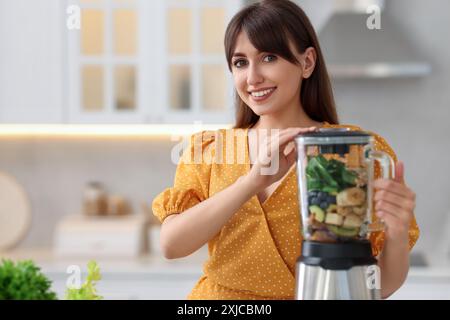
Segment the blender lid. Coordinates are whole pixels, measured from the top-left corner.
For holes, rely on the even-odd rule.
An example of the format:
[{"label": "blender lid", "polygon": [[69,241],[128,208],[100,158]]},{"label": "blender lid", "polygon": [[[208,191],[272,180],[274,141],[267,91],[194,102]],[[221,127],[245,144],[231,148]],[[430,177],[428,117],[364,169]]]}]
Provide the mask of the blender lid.
[{"label": "blender lid", "polygon": [[367,132],[363,131],[353,131],[348,128],[320,128],[317,132],[313,132],[302,134],[295,138],[296,142],[305,145],[328,145],[345,144],[349,145],[356,144],[366,144],[370,143],[373,138],[372,135]]}]

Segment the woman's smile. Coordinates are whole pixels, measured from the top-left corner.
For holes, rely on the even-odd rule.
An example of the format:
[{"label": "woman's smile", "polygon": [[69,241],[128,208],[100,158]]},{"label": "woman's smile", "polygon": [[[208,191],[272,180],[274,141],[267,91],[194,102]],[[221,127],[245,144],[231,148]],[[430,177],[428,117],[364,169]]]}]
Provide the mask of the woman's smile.
[{"label": "woman's smile", "polygon": [[249,92],[251,99],[255,102],[260,102],[265,101],[271,97],[273,93],[276,89],[276,87],[272,87],[274,88],[264,89],[266,90],[255,91]]}]

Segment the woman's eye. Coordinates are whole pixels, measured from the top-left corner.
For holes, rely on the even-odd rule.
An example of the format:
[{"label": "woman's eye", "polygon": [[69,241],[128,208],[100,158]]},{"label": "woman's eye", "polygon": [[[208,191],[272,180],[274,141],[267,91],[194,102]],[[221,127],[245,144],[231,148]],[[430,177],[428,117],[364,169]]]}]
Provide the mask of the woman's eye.
[{"label": "woman's eye", "polygon": [[245,65],[245,60],[244,60],[240,59],[242,60],[237,60],[233,63],[235,67],[239,68]]},{"label": "woman's eye", "polygon": [[274,55],[267,55],[266,57],[265,55],[264,61],[266,62],[270,62],[276,60],[276,56]]}]

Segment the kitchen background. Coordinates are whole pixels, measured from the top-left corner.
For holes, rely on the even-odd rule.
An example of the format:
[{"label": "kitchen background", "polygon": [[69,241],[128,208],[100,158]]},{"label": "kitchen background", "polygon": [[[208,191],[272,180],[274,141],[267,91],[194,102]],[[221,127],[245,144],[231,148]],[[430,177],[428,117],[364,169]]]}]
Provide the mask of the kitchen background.
[{"label": "kitchen background", "polygon": [[[104,290],[108,298],[183,298],[198,278],[206,251],[202,250],[190,258],[166,262],[157,251],[157,226],[146,228],[151,216],[147,209],[156,195],[171,184],[176,166],[170,159],[172,147],[178,142],[171,139],[171,133],[188,134],[208,127],[214,128],[232,124],[232,82],[225,65],[222,43],[224,29],[232,14],[249,1],[226,0],[181,0],[177,1],[103,0],[66,1],[56,0],[0,0],[0,170],[4,175],[4,193],[23,188],[17,197],[29,205],[15,203],[7,193],[0,194],[4,237],[10,236],[13,240],[0,251],[3,257],[36,259],[61,291],[65,280],[67,264],[86,262],[81,250],[96,257],[105,273]],[[445,35],[450,28],[450,2],[442,0],[349,1],[335,0],[298,0],[316,26],[329,65],[341,123],[356,124],[383,135],[405,163],[407,184],[418,194],[416,214],[422,235],[413,251],[413,266],[408,283],[392,298],[450,298],[450,201],[446,193],[450,172],[450,152],[447,120],[450,116],[450,43]],[[75,220],[83,214],[83,199],[89,195],[88,183],[96,181],[101,183],[118,206],[113,214],[119,215],[127,201],[134,216],[122,215],[129,227],[119,231],[127,245],[111,254],[108,240],[90,239],[79,246],[70,245],[80,229],[88,230],[85,221]],[[364,23],[369,15],[365,11],[370,3],[381,6],[381,30],[369,30]],[[72,29],[74,16],[81,8],[82,30]],[[113,222],[102,226],[106,239],[117,229]],[[17,239],[12,235],[21,222]],[[13,210],[19,210],[24,216],[14,215]]]}]

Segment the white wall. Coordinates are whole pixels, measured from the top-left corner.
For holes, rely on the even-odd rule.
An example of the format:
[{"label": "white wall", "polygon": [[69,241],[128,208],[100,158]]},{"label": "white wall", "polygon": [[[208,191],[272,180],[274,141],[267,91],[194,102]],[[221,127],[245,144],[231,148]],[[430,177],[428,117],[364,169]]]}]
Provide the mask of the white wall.
[{"label": "white wall", "polygon": [[37,121],[47,123],[57,123],[63,121],[63,112],[62,103],[64,86],[63,85],[63,42],[64,14],[65,10],[63,6],[64,1],[58,0],[0,0],[0,123],[32,122]]},{"label": "white wall", "polygon": [[431,62],[433,70],[431,76],[417,79],[395,80],[335,82],[334,88],[340,114],[343,122],[357,123],[366,128],[381,133],[394,148],[399,158],[405,161],[406,181],[418,195],[416,212],[422,235],[417,248],[435,250],[439,244],[440,235],[450,230],[444,230],[446,221],[450,218],[450,200],[448,188],[450,173],[449,123],[450,113],[450,43],[446,34],[450,28],[448,17],[450,10],[450,2],[441,0],[421,1],[397,0],[387,2],[387,10],[402,31],[419,53]]}]

